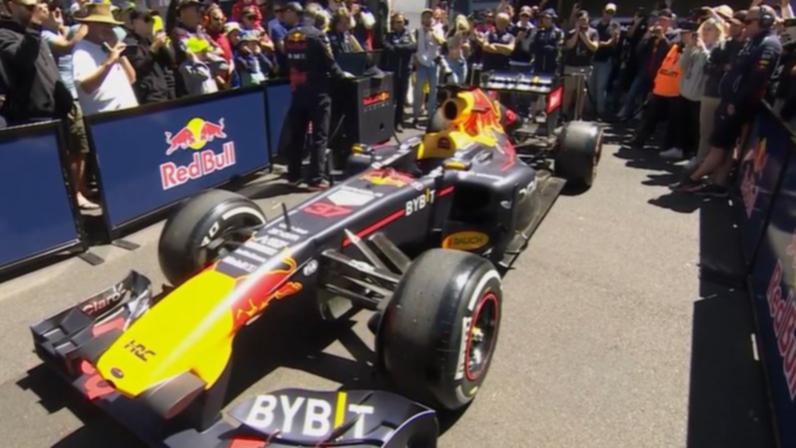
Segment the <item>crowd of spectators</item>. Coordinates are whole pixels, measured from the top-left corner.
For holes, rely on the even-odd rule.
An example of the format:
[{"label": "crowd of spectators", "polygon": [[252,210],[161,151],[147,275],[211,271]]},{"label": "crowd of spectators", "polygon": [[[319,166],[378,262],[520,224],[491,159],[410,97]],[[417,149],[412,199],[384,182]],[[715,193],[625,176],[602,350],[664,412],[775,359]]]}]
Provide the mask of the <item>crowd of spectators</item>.
[{"label": "crowd of spectators", "polygon": [[[88,149],[81,115],[130,108],[143,104],[255,85],[286,74],[284,40],[292,28],[303,25],[302,12],[311,9],[326,18],[311,24],[327,34],[329,49],[336,57],[343,53],[380,51],[379,66],[394,75],[395,124],[398,131],[407,124],[403,112],[412,103],[412,125],[421,129],[436,105],[439,84],[476,84],[480,73],[496,70],[563,76],[565,117],[572,119],[588,114],[596,120],[627,122],[640,118],[632,144],[643,148],[659,123],[666,121],[662,157],[690,159],[684,180],[675,187],[684,191],[705,190],[704,176],[713,175],[712,188],[726,184],[727,161],[745,123],[749,121],[783,49],[777,34],[787,35],[784,19],[794,18],[788,0],[773,8],[755,0],[747,11],[734,11],[726,5],[701,7],[679,18],[663,3],[654,10],[624,10],[627,20],[617,20],[618,4],[608,3],[593,17],[577,3],[562,17],[543,0],[535,6],[503,0],[496,9],[464,16],[448,9],[443,1],[422,12],[419,24],[410,24],[400,10],[401,2],[392,2],[393,11],[371,11],[356,0],[310,2],[181,0],[139,2],[76,0],[3,0],[0,24],[0,118],[10,126],[61,117],[69,124],[70,172],[81,208],[97,207],[86,197],[85,162]],[[544,105],[514,97],[512,106],[523,116],[543,114]]]}]

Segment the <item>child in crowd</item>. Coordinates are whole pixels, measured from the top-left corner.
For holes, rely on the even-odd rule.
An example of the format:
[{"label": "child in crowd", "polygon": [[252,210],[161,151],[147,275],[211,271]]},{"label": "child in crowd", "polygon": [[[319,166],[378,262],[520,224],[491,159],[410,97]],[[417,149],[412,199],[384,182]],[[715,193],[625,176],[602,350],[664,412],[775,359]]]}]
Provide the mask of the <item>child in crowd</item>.
[{"label": "child in crowd", "polygon": [[227,35],[227,38],[232,48],[236,48],[240,40],[241,27],[238,22],[227,22],[225,25],[225,31]]},{"label": "child in crowd", "polygon": [[236,69],[237,85],[240,87],[246,87],[263,83],[267,78],[273,67],[272,63],[268,59],[263,52],[259,41],[260,39],[256,31],[243,31],[240,36],[240,40],[236,48],[235,65]]},{"label": "child in crowd", "polygon": [[258,38],[258,41],[263,50],[271,54],[275,48],[273,42],[265,31],[262,26],[257,25],[256,16],[255,12],[256,8],[252,7],[246,7],[242,13],[240,26],[242,32],[254,32]]},{"label": "child in crowd", "polygon": [[186,43],[186,49],[187,59],[180,65],[179,70],[184,80],[186,91],[190,95],[214,93],[218,91],[218,86],[215,79],[212,66],[213,62],[210,53],[211,48],[209,42],[204,39],[196,37],[190,37]]}]

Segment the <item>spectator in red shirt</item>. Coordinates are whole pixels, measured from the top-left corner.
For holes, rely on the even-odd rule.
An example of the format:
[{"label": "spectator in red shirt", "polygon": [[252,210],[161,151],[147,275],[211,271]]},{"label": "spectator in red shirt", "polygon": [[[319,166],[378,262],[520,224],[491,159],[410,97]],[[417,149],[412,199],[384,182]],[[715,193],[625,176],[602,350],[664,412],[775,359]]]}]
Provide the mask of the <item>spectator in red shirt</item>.
[{"label": "spectator in red shirt", "polygon": [[224,59],[231,64],[234,56],[233,55],[232,47],[225,32],[225,28],[226,18],[220,7],[216,3],[209,5],[205,13],[204,24],[208,34],[217,45],[222,50]]},{"label": "spectator in red shirt", "polygon": [[245,9],[251,7],[255,10],[255,14],[254,25],[259,28],[263,27],[262,26],[262,19],[263,19],[261,10],[257,7],[256,0],[237,0],[233,6],[231,16],[234,21],[241,22],[242,16]]}]

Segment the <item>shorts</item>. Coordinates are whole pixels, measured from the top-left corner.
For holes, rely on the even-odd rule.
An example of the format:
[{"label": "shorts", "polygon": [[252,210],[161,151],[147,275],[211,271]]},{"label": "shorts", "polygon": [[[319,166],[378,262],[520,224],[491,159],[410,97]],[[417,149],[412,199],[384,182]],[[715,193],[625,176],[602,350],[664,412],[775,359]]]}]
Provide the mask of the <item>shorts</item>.
[{"label": "shorts", "polygon": [[85,127],[81,108],[78,101],[74,101],[72,107],[68,113],[65,120],[66,130],[67,153],[75,155],[80,154],[88,154],[90,150]]},{"label": "shorts", "polygon": [[744,125],[751,120],[748,114],[743,114],[736,108],[735,113],[731,115],[727,113],[728,103],[722,102],[718,107],[715,112],[713,129],[710,136],[709,143],[711,147],[716,147],[728,151],[734,150],[738,139],[741,135]]}]

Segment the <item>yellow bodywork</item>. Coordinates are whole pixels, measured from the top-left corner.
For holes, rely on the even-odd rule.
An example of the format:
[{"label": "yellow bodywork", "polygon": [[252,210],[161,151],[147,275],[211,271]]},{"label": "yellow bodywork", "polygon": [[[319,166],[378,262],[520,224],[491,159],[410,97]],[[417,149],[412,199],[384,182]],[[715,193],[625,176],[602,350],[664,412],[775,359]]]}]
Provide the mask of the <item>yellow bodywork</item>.
[{"label": "yellow bodywork", "polygon": [[418,151],[418,159],[442,159],[452,157],[458,149],[464,148],[474,143],[480,144],[488,147],[496,147],[498,143],[498,136],[503,134],[504,130],[500,124],[500,108],[480,90],[458,92],[455,97],[447,99],[440,107],[441,111],[452,110],[455,106],[455,116],[449,119],[449,124],[447,129],[437,132],[430,132],[424,135],[421,146]]},{"label": "yellow bodywork", "polygon": [[226,366],[232,350],[233,328],[233,316],[227,307],[219,306],[219,298],[227,297],[235,287],[236,279],[209,268],[188,281],[155,306],[125,332],[99,359],[96,367],[104,379],[110,380],[118,391],[127,396],[136,396],[153,386],[187,371],[191,371],[204,381],[208,388],[217,380]]}]

